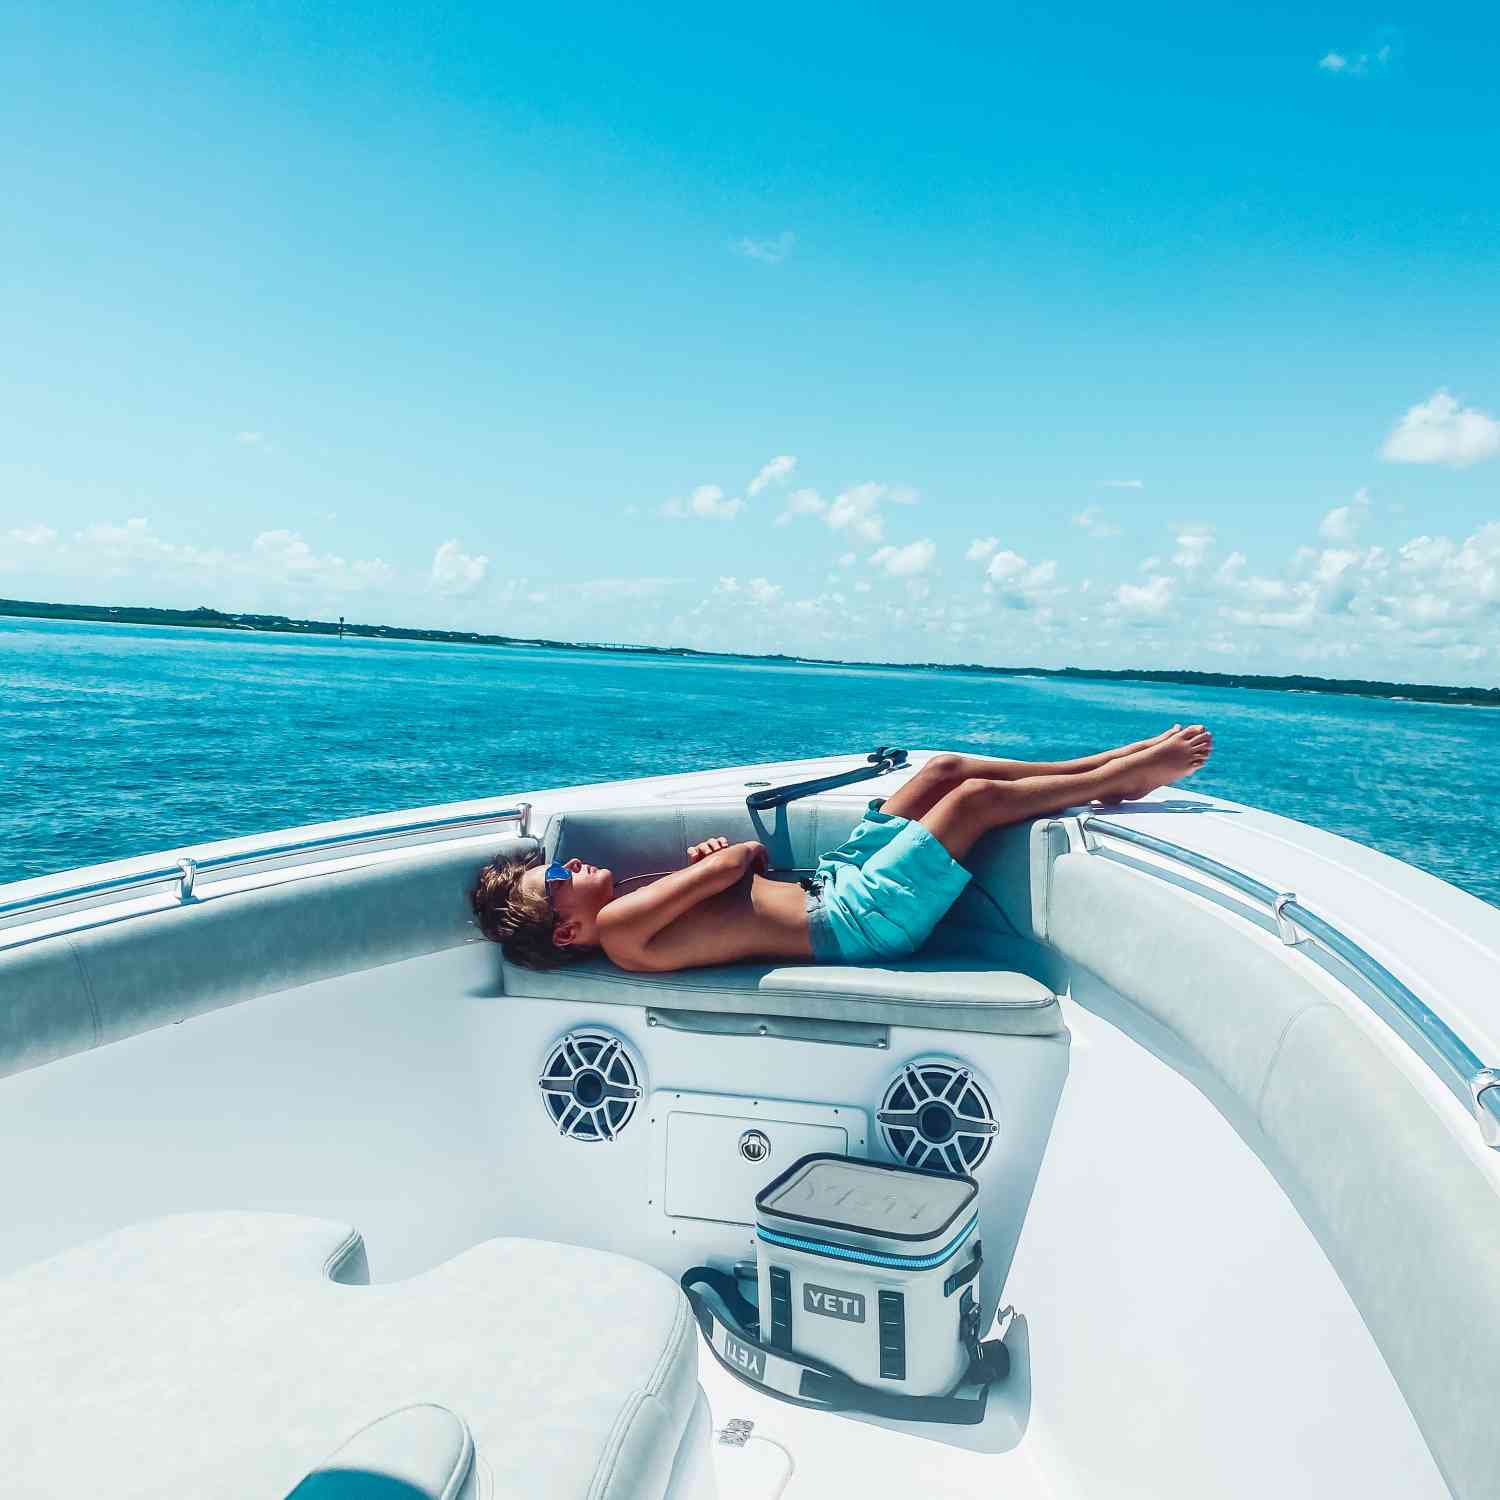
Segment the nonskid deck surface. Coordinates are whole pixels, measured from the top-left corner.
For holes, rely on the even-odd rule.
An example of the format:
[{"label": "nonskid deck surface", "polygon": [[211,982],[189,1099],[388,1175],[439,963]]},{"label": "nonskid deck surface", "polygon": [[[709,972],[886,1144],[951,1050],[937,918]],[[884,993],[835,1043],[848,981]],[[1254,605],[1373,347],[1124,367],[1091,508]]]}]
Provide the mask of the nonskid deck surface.
[{"label": "nonskid deck surface", "polygon": [[[1039,1462],[1035,1433],[1021,1439],[1013,1393],[998,1385],[992,1391],[985,1421],[974,1429],[899,1423],[801,1408],[758,1393],[723,1369],[706,1349],[700,1346],[699,1380],[708,1398],[714,1426],[713,1455],[720,1500],[770,1500],[782,1493],[790,1500],[827,1500],[856,1496],[865,1500],[1051,1500],[1061,1493]],[[720,1444],[718,1434],[735,1418],[752,1421],[754,1434],[769,1441],[740,1449]],[[768,1444],[777,1443],[789,1453],[796,1468],[780,1491],[787,1464]]]}]

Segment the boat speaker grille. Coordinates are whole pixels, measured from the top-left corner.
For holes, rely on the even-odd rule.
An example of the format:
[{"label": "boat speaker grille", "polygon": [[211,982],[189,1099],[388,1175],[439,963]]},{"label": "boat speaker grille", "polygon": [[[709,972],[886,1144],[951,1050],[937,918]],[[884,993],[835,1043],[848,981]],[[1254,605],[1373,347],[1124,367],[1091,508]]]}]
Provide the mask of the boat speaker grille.
[{"label": "boat speaker grille", "polygon": [[603,1030],[580,1030],[564,1034],[551,1048],[538,1080],[538,1088],[549,1117],[563,1137],[586,1142],[613,1141],[630,1122],[642,1096],[640,1068],[620,1037]]},{"label": "boat speaker grille", "polygon": [[999,1128],[990,1101],[966,1065],[945,1059],[924,1059],[905,1065],[888,1084],[876,1115],[884,1143],[894,1159],[913,1168],[967,1174],[980,1164],[989,1153]]}]

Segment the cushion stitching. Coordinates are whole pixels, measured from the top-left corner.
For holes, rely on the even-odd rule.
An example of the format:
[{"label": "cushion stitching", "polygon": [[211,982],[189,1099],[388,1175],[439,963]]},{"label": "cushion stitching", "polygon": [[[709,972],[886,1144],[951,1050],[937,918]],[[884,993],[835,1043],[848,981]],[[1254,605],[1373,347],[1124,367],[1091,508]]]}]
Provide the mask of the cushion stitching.
[{"label": "cushion stitching", "polygon": [[1314,1011],[1324,1009],[1339,1010],[1337,1006],[1325,1000],[1311,1002],[1287,1018],[1279,1033],[1274,1047],[1266,1063],[1260,1084],[1256,1093],[1255,1118],[1264,1130],[1264,1104],[1275,1066],[1285,1046],[1291,1030],[1299,1020]]},{"label": "cushion stitching", "polygon": [[474,1440],[466,1422],[452,1413],[459,1422],[464,1440],[449,1477],[444,1485],[441,1500],[455,1500],[465,1479],[472,1468],[476,1457]]},{"label": "cushion stitching", "polygon": [[332,1280],[345,1261],[351,1257],[356,1247],[362,1243],[362,1237],[359,1231],[351,1228],[346,1237],[325,1260],[323,1268],[324,1279]]},{"label": "cushion stitching", "polygon": [[592,1496],[602,1496],[608,1491],[624,1447],[627,1434],[644,1402],[649,1399],[664,1407],[658,1394],[666,1373],[679,1354],[688,1310],[685,1298],[679,1295],[676,1301],[674,1322],[645,1386],[631,1396],[617,1417],[595,1473],[595,1483],[589,1491]]},{"label": "cushion stitching", "polygon": [[624,1446],[625,1437],[641,1405],[648,1398],[644,1390],[632,1393],[621,1409],[606,1441],[604,1450],[594,1472],[594,1478],[589,1490],[589,1496],[596,1497],[604,1495],[608,1490]]},{"label": "cushion stitching", "polygon": [[656,1365],[647,1381],[646,1390],[656,1396],[664,1382],[666,1372],[676,1357],[681,1344],[684,1325],[689,1311],[685,1298],[679,1294],[677,1301],[676,1316]]},{"label": "cushion stitching", "polygon": [[96,999],[91,980],[80,950],[72,935],[65,935],[68,950],[74,960],[90,1013],[93,1033],[92,1047],[98,1047],[102,1041],[102,1024]]}]

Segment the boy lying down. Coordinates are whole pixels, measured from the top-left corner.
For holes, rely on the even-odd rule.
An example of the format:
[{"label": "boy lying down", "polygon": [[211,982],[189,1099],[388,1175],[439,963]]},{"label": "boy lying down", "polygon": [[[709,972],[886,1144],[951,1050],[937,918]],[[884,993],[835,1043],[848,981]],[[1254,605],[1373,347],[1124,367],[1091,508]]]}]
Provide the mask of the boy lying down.
[{"label": "boy lying down", "polygon": [[1199,770],[1212,751],[1212,735],[1200,724],[1089,757],[1057,763],[1034,763],[948,753],[932,756],[891,798],[875,802],[846,842],[821,857],[810,885],[766,878],[768,851],[759,843],[712,838],[687,850],[688,866],[617,898],[612,873],[576,858],[544,868],[539,853],[494,860],[482,871],[471,898],[479,927],[514,963],[544,970],[602,951],[616,966],[633,971],[664,971],[753,959],[798,959],[850,965],[905,957],[920,948],[971,878],[961,862],[981,836],[994,829],[1093,801],[1118,802],[1137,798]]}]

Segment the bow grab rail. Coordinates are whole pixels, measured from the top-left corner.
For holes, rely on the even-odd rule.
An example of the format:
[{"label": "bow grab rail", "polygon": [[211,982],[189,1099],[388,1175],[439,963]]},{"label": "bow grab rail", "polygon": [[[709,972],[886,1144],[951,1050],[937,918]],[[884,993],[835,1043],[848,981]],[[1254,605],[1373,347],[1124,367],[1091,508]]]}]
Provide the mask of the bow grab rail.
[{"label": "bow grab rail", "polygon": [[519,802],[510,806],[476,813],[405,822],[376,828],[335,833],[200,858],[183,857],[169,865],[88,883],[46,891],[0,905],[0,924],[10,925],[19,920],[31,920],[79,903],[145,891],[152,887],[175,882],[178,902],[193,900],[196,880],[207,872],[226,872],[271,860],[345,852],[419,834],[455,832],[514,820],[520,837],[529,837],[531,803]]},{"label": "bow grab rail", "polygon": [[1422,1055],[1441,1064],[1433,1069],[1475,1118],[1485,1145],[1500,1150],[1500,1071],[1486,1066],[1457,1033],[1399,978],[1334,925],[1305,906],[1293,893],[1275,890],[1271,886],[1200,853],[1102,817],[1089,815],[1075,819],[1083,849],[1093,851],[1097,834],[1150,851],[1209,876],[1254,900],[1272,914],[1282,941],[1292,947],[1309,938],[1356,973],[1381,996],[1401,1022],[1426,1045]]},{"label": "bow grab rail", "polygon": [[783,785],[752,793],[745,800],[750,811],[766,811],[815,794],[885,775],[894,770],[907,768],[907,752],[902,748],[878,746],[866,758],[867,764],[845,772]]}]

